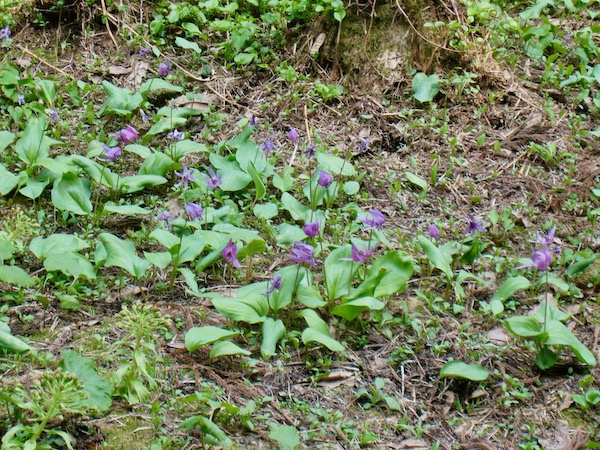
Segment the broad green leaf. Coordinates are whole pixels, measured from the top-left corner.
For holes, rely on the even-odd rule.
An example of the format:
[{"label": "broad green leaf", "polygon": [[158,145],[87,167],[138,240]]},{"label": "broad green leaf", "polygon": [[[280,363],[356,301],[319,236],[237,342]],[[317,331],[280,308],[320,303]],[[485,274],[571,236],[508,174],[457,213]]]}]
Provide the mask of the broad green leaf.
[{"label": "broad green leaf", "polygon": [[175,44],[180,47],[184,49],[190,49],[199,54],[201,53],[201,50],[199,46],[196,42],[192,42],[186,39],[182,38],[178,36],[178,37],[175,38]]},{"label": "broad green leaf", "polygon": [[412,84],[413,90],[413,97],[423,103],[432,101],[435,96],[439,91],[440,87],[440,81],[437,75],[433,74],[429,76],[421,72],[414,75]]},{"label": "broad green leaf", "polygon": [[255,198],[255,202],[259,200],[263,199],[266,193],[266,188],[264,183],[260,175],[256,170],[252,164],[249,164],[247,171],[251,177],[254,183],[255,191],[256,189]]},{"label": "broad green leaf", "polygon": [[[257,218],[267,220],[271,219],[277,216],[279,211],[277,205],[271,202],[260,204],[255,204],[253,209],[253,213]],[[1,185],[1,180],[0,183]]]},{"label": "broad green leaf", "polygon": [[234,343],[230,341],[219,341],[214,344],[209,356],[212,359],[220,356],[235,355],[241,354],[246,356],[251,355],[251,352],[247,350],[240,347]]},{"label": "broad green leaf", "polygon": [[97,375],[95,368],[95,363],[92,359],[83,357],[74,351],[66,350],[61,353],[63,359],[60,366],[66,371],[76,375],[82,383],[85,391],[89,393],[89,398],[85,399],[83,403],[89,407],[98,409],[98,411],[103,412],[109,409],[112,404],[112,385]]},{"label": "broad green leaf", "polygon": [[67,251],[74,252],[78,252],[89,247],[89,244],[85,241],[71,234],[60,234],[53,234],[46,237],[36,237],[32,239],[29,248],[32,253],[41,260],[43,260],[53,253],[62,253]]},{"label": "broad green leaf", "polygon": [[208,345],[223,339],[228,339],[232,337],[237,336],[240,332],[228,330],[213,326],[206,326],[202,327],[193,327],[186,332],[185,339],[185,344],[188,351],[192,352],[204,345]]},{"label": "broad green leaf", "polygon": [[179,426],[185,429],[192,430],[197,427],[199,427],[199,431],[204,435],[204,440],[207,445],[217,445],[225,447],[230,447],[233,443],[221,429],[213,422],[208,418],[202,415],[194,416],[182,422]]},{"label": "broad green leaf", "polygon": [[325,171],[335,174],[340,174],[344,176],[356,176],[356,171],[352,163],[348,160],[327,153],[319,152],[316,156],[318,162],[323,167]]},{"label": "broad green leaf", "polygon": [[546,345],[565,345],[569,346],[576,356],[581,362],[590,366],[595,366],[597,362],[592,352],[587,349],[563,323],[557,320],[548,320],[546,327],[546,331],[548,335],[548,338],[545,342]]},{"label": "broad green leaf", "polygon": [[332,314],[339,316],[349,321],[356,319],[362,312],[369,310],[380,310],[384,308],[385,304],[381,301],[374,297],[362,297],[348,301],[344,301],[332,309]]},{"label": "broad green leaf", "polygon": [[4,151],[14,140],[16,136],[15,135],[15,134],[9,131],[5,130],[1,130],[0,133],[0,153]]},{"label": "broad green leaf", "polygon": [[454,276],[451,266],[451,258],[446,253],[441,251],[433,242],[423,235],[419,235],[418,238],[419,243],[428,257],[430,263],[434,267],[443,272],[446,276],[447,280],[451,280]]},{"label": "broad green leaf", "polygon": [[146,158],[140,167],[139,172],[140,175],[152,175],[165,176],[170,171],[173,166],[174,162],[170,157],[160,152],[156,152]]},{"label": "broad green leaf", "polygon": [[520,316],[516,316],[505,320],[504,323],[507,328],[512,334],[523,337],[533,337],[540,336],[544,332],[538,323],[537,320],[532,317]]},{"label": "broad green leaf", "polygon": [[4,165],[0,164],[0,195],[4,196],[11,192],[17,186],[19,181],[19,177],[13,174],[5,169]]},{"label": "broad green leaf", "polygon": [[286,192],[292,189],[294,181],[292,175],[295,169],[291,166],[286,165],[283,169],[282,174],[275,173],[272,180],[273,186],[282,192]]},{"label": "broad green leaf", "polygon": [[35,284],[35,280],[24,270],[16,266],[0,265],[0,281],[7,283],[12,284],[23,287],[27,286],[31,286]]},{"label": "broad green leaf", "polygon": [[168,252],[144,252],[145,258],[154,266],[159,268],[164,269],[172,263],[173,257],[172,253]]},{"label": "broad green leaf", "polygon": [[179,264],[186,262],[192,261],[203,251],[205,244],[204,239],[201,234],[197,232],[195,233],[184,237],[181,241],[181,245],[179,249],[178,254],[174,256]]},{"label": "broad green leaf", "polygon": [[54,101],[56,97],[56,89],[53,80],[36,80],[35,85],[39,89],[39,93],[40,97],[44,100],[45,104],[52,108],[54,104]]},{"label": "broad green leaf", "polygon": [[68,251],[58,253],[52,253],[48,255],[43,264],[45,269],[50,272],[54,271],[58,271],[78,279],[82,277],[82,276],[89,280],[97,278],[93,265],[85,258],[81,255]]},{"label": "broad green leaf", "polygon": [[304,233],[303,229],[296,225],[294,225],[283,222],[278,226],[277,230],[276,241],[278,245],[286,246],[290,246],[296,241],[300,241],[306,238],[306,234]]},{"label": "broad green leaf", "polygon": [[72,155],[71,160],[73,163],[85,171],[90,178],[95,182],[108,187],[113,190],[117,188],[119,181],[119,176],[106,167],[86,157],[79,155]]},{"label": "broad green leaf", "polygon": [[327,303],[322,297],[318,287],[314,285],[308,285],[300,284],[297,289],[296,297],[298,301],[308,308],[320,308],[326,305]]},{"label": "broad green leaf", "polygon": [[88,180],[79,178],[73,173],[64,173],[61,179],[55,181],[53,186],[51,198],[53,203],[56,208],[62,211],[68,211],[74,214],[81,215],[87,215],[91,213],[93,208],[91,201],[91,192]]},{"label": "broad green leaf", "polygon": [[134,216],[139,215],[147,215],[152,213],[152,211],[141,207],[137,205],[127,205],[129,204],[121,205],[117,205],[113,202],[107,202],[103,207],[103,214],[108,213],[113,213],[117,214]]},{"label": "broad green leaf", "polygon": [[276,354],[276,346],[279,341],[285,334],[285,326],[280,319],[275,320],[271,318],[267,318],[262,325],[262,341],[260,349],[262,357],[266,359]]},{"label": "broad green leaf", "polygon": [[425,197],[428,191],[428,186],[429,188],[427,181],[420,177],[410,172],[404,172],[404,174],[407,180],[412,184],[420,188],[422,192],[419,196],[420,199],[426,198]]},{"label": "broad green leaf", "polygon": [[237,54],[234,58],[234,62],[239,65],[246,65],[253,61],[256,58],[257,54],[253,53],[242,52]]},{"label": "broad green leaf", "polygon": [[464,378],[473,381],[485,381],[489,376],[489,371],[480,365],[478,364],[467,364],[461,361],[454,360],[447,363],[440,369],[440,378],[451,377]]},{"label": "broad green leaf", "polygon": [[120,88],[105,80],[102,84],[104,90],[107,95],[107,101],[105,105],[110,112],[114,112],[120,115],[127,116],[141,105],[143,98],[140,93],[131,94],[131,91],[125,88]]},{"label": "broad green leaf", "polygon": [[555,286],[560,292],[564,293],[569,292],[570,287],[569,283],[568,283],[553,273],[544,273],[536,283],[539,286],[543,284],[549,284]]},{"label": "broad green leaf", "polygon": [[154,239],[164,246],[165,248],[170,249],[174,248],[175,246],[179,244],[180,238],[168,231],[160,228],[157,228],[151,232],[149,236],[150,238]]},{"label": "broad green leaf", "polygon": [[236,161],[231,161],[226,158],[220,156],[212,153],[210,155],[210,160],[213,166],[218,169],[217,174],[222,178],[222,184],[218,187],[224,191],[238,191],[244,189],[252,180],[251,176],[241,169],[239,165]]},{"label": "broad green leaf", "polygon": [[551,349],[547,347],[542,347],[539,351],[535,358],[537,366],[542,370],[546,370],[550,368],[555,365],[557,360],[557,356]]},{"label": "broad green leaf", "polygon": [[13,244],[8,240],[1,237],[0,238],[0,263],[2,263],[6,260],[10,259],[15,251],[16,250]]},{"label": "broad green leaf", "polygon": [[15,151],[22,161],[31,166],[39,165],[40,162],[48,158],[50,147],[61,143],[61,142],[50,138],[45,135],[45,131],[47,123],[45,117],[31,117],[22,135],[15,145]]},{"label": "broad green leaf", "polygon": [[172,150],[173,156],[177,161],[184,156],[188,154],[197,153],[209,153],[208,147],[204,144],[186,139],[177,142],[173,146]]},{"label": "broad green leaf", "polygon": [[588,258],[581,259],[570,264],[565,273],[567,276],[572,277],[586,270],[590,265],[594,263],[597,258],[595,254]]},{"label": "broad green leaf", "polygon": [[304,330],[301,337],[304,344],[312,342],[316,342],[326,347],[331,351],[340,352],[344,351],[344,346],[336,340],[329,335],[323,333],[319,330],[309,327]]},{"label": "broad green leaf", "polygon": [[113,235],[108,233],[103,233],[98,237],[106,252],[106,259],[104,263],[105,267],[119,267],[125,270],[135,278],[138,279],[144,276],[149,266],[148,261],[139,257],[136,252],[134,245],[131,241],[124,241]]},{"label": "broad green leaf", "polygon": [[162,133],[176,129],[181,127],[187,123],[187,119],[180,117],[163,117],[151,127],[142,139],[142,143],[146,144],[155,136]]},{"label": "broad green leaf", "polygon": [[354,273],[359,269],[359,264],[354,263],[341,259],[351,258],[351,246],[347,244],[332,251],[324,261],[323,267],[325,278],[326,296],[331,303],[336,299],[348,294],[350,292],[351,282],[354,278]]},{"label": "broad green leaf", "polygon": [[279,450],[297,450],[300,446],[300,438],[298,430],[292,426],[275,426],[269,434],[269,438],[277,442],[279,446]]},{"label": "broad green leaf", "polygon": [[514,295],[518,290],[527,289],[531,286],[530,280],[522,276],[517,276],[515,277],[510,277],[503,282],[490,301],[490,306],[494,315],[498,315],[504,310],[503,303],[505,301]]},{"label": "broad green leaf", "polygon": [[386,270],[385,275],[380,280],[373,294],[376,297],[386,297],[399,292],[405,288],[406,284],[412,275],[414,268],[414,264],[411,257],[398,251],[391,251],[376,260],[367,272],[366,279],[373,273],[378,273],[383,267]]},{"label": "broad green leaf", "polygon": [[226,317],[235,321],[242,321],[251,324],[260,323],[265,320],[269,311],[269,304],[262,292],[251,294],[246,297],[234,298],[229,298],[223,297],[210,299],[219,313]]},{"label": "broad green leaf", "polygon": [[174,85],[166,80],[162,78],[152,78],[147,80],[139,87],[139,93],[143,95],[149,92],[159,91],[172,92],[181,92],[184,90],[183,87]]},{"label": "broad green leaf", "polygon": [[127,193],[133,193],[141,191],[147,187],[151,187],[167,183],[167,179],[161,176],[155,175],[136,175],[134,176],[126,176],[120,178],[121,190]]},{"label": "broad green leaf", "polygon": [[[26,185],[19,189],[19,193],[28,198],[34,200],[41,196],[41,195],[50,182],[49,180],[44,180],[42,181],[35,178],[27,178]],[[39,178],[43,174],[40,174]]]},{"label": "broad green leaf", "polygon": [[255,255],[260,254],[266,251],[267,247],[266,243],[263,239],[259,237],[260,238],[254,238],[238,251],[238,259],[240,260]]},{"label": "broad green leaf", "polygon": [[284,192],[281,197],[281,204],[283,209],[287,210],[295,221],[303,221],[310,212],[310,208],[300,202],[290,194],[286,192]]},{"label": "broad green leaf", "polygon": [[281,287],[278,291],[274,291],[269,295],[268,300],[270,307],[276,313],[284,308],[292,302],[293,295],[302,279],[306,276],[306,269],[295,265],[291,265],[279,270],[278,273],[282,276]]},{"label": "broad green leaf", "polygon": [[12,334],[9,326],[5,322],[0,322],[0,355],[4,352],[13,353],[22,353],[31,350],[31,347],[20,339]]},{"label": "broad green leaf", "polygon": [[343,185],[343,191],[348,195],[353,195],[357,194],[360,190],[360,185],[358,182],[354,181],[345,181]]}]

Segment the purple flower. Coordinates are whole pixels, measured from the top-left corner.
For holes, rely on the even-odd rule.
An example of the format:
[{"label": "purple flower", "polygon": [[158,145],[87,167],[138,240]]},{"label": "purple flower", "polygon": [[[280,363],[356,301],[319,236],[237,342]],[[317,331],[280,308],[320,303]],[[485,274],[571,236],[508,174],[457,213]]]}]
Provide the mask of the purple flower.
[{"label": "purple flower", "polygon": [[300,138],[300,136],[298,132],[294,127],[290,127],[287,137],[293,144],[297,144]]},{"label": "purple flower", "polygon": [[191,181],[195,181],[195,178],[192,171],[186,166],[188,165],[184,165],[181,172],[175,171],[175,173],[179,178],[180,176],[180,181],[174,186],[177,187],[184,185],[182,186],[186,189],[188,188],[190,180]]},{"label": "purple flower", "polygon": [[548,232],[546,235],[542,234],[539,232],[536,233],[536,242],[539,244],[547,246],[553,244],[556,228],[556,226],[553,226]]},{"label": "purple flower", "polygon": [[268,282],[268,287],[264,294],[265,296],[270,294],[275,291],[279,292],[281,288],[282,280],[282,275],[275,273]]},{"label": "purple flower", "polygon": [[184,137],[184,133],[181,132],[176,129],[167,134],[167,138],[175,140],[183,140],[185,136]]},{"label": "purple flower", "polygon": [[102,159],[103,161],[112,162],[119,158],[122,152],[122,151],[121,147],[117,146],[113,147],[110,147],[103,143],[102,144],[103,149],[105,157],[105,158]]},{"label": "purple flower", "polygon": [[333,180],[333,177],[328,173],[322,170],[319,172],[318,183],[319,185],[325,188],[326,188],[330,185]]},{"label": "purple flower", "polygon": [[438,227],[434,224],[430,224],[428,230],[424,232],[424,234],[434,239],[439,239],[440,235],[440,233]]},{"label": "purple flower", "polygon": [[148,117],[145,111],[141,109],[140,110],[140,115],[143,121],[146,122],[148,121]]},{"label": "purple flower", "polygon": [[370,216],[365,216],[358,219],[361,222],[368,226],[364,230],[380,229],[385,222],[385,217],[377,208],[372,208],[369,212]]},{"label": "purple flower", "polygon": [[469,214],[469,222],[467,228],[466,233],[470,233],[472,237],[474,237],[476,232],[477,231],[481,232],[485,232],[486,230],[473,216],[472,214]]},{"label": "purple flower", "polygon": [[545,270],[549,268],[552,262],[553,258],[552,253],[548,247],[545,247],[542,249],[534,252],[532,256],[532,262],[517,267],[517,269],[533,267],[541,271]]},{"label": "purple flower", "polygon": [[185,209],[191,221],[198,218],[201,217],[203,212],[203,208],[198,204],[194,202],[190,202],[185,205]]},{"label": "purple flower", "polygon": [[165,77],[169,72],[171,69],[171,63],[169,62],[165,62],[167,63],[161,63],[159,64],[158,73],[161,77]]},{"label": "purple flower", "polygon": [[22,106],[23,105],[26,103],[24,94],[19,94],[18,97],[18,105]]},{"label": "purple flower", "polygon": [[299,241],[295,241],[290,248],[290,252],[288,255],[291,260],[299,264],[306,263],[314,267],[318,261],[314,258],[315,248],[310,245],[306,244]]},{"label": "purple flower", "polygon": [[4,39],[8,39],[11,35],[12,33],[8,25],[4,28],[0,29],[0,40]]},{"label": "purple flower", "polygon": [[359,263],[365,263],[370,255],[374,253],[374,249],[368,249],[364,247],[360,246],[356,246],[355,244],[352,244],[351,252],[353,257],[349,258],[341,258],[341,260],[354,262]]},{"label": "purple flower", "polygon": [[151,48],[149,47],[144,47],[140,49],[139,53],[137,53],[137,56],[144,56],[146,55],[150,52]]},{"label": "purple flower", "polygon": [[56,122],[60,120],[60,117],[58,113],[55,109],[51,109],[49,114],[48,119],[53,122]]},{"label": "purple flower", "polygon": [[320,222],[317,221],[313,222],[309,222],[304,225],[304,233],[309,237],[314,237],[318,235],[319,233],[319,223]]},{"label": "purple flower", "polygon": [[164,221],[166,225],[169,230],[171,229],[171,222],[177,218],[174,215],[168,211],[162,211],[157,217],[156,215],[156,220],[163,221]]},{"label": "purple flower", "polygon": [[222,184],[222,180],[221,176],[218,176],[210,166],[208,169],[210,176],[205,174],[204,175],[206,179],[208,188],[213,189]]},{"label": "purple flower", "polygon": [[127,125],[126,127],[120,130],[116,134],[116,140],[121,143],[128,144],[134,141],[138,137],[138,133],[136,129],[131,125]]},{"label": "purple flower", "polygon": [[236,268],[242,267],[237,259],[237,245],[233,243],[232,238],[227,245],[222,251],[222,257],[229,262]]},{"label": "purple flower", "polygon": [[263,151],[263,154],[268,155],[270,155],[275,148],[276,146],[274,142],[275,137],[275,133],[273,133],[270,139],[268,139],[262,144],[258,147]]},{"label": "purple flower", "polygon": [[360,137],[359,150],[361,153],[365,152],[369,150],[370,138],[371,137]]},{"label": "purple flower", "polygon": [[256,126],[258,122],[258,118],[253,114],[250,119],[249,121],[249,125],[254,126]]},{"label": "purple flower", "polygon": [[313,142],[312,141],[309,145],[304,148],[303,153],[310,159],[314,158],[316,154],[316,144]]}]

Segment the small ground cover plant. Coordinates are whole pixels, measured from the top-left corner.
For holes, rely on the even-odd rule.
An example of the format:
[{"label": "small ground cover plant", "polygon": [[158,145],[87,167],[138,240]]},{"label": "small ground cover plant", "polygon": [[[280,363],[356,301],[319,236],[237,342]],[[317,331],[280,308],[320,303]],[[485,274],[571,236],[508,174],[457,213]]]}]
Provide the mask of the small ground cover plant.
[{"label": "small ground cover plant", "polygon": [[[426,22],[407,6],[397,8],[429,45],[428,29],[441,40],[427,57],[439,67],[415,63],[395,88],[369,100],[332,75],[313,49],[304,57],[285,58],[312,21],[337,29],[336,46],[345,27],[364,19],[364,6],[324,1],[210,2],[171,2],[149,5],[102,3],[102,18],[115,60],[103,53],[73,59],[91,73],[102,66],[102,76],[75,77],[59,67],[60,30],[40,16],[35,36],[56,32],[55,57],[20,32],[11,16],[0,14],[0,43],[4,57],[0,70],[0,425],[2,449],[105,448],[311,448],[315,446],[455,448],[468,441],[487,447],[549,448],[550,433],[565,428],[547,417],[574,418],[558,445],[583,441],[591,448],[598,444],[597,289],[599,282],[597,225],[598,173],[587,169],[598,144],[592,105],[598,106],[596,5],[586,2],[517,1],[505,8],[493,1],[461,1],[444,21]],[[493,71],[472,63],[452,69],[435,53],[444,50],[462,62],[469,55],[510,72],[515,88],[501,89]],[[551,404],[561,404],[545,417],[532,418],[531,410]],[[23,54],[43,65],[44,69],[22,62]],[[69,12],[69,4],[52,6],[59,15]],[[382,6],[372,1],[373,20]]]}]

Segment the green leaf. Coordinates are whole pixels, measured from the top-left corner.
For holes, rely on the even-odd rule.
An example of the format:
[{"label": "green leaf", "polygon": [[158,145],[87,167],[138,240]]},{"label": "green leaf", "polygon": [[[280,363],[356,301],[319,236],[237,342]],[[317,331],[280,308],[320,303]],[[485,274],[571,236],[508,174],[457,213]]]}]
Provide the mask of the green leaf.
[{"label": "green leaf", "polygon": [[588,258],[581,259],[569,265],[565,273],[568,277],[572,277],[586,270],[590,265],[594,263],[597,258],[595,254]]},{"label": "green leaf", "polygon": [[295,292],[298,285],[304,277],[306,273],[306,269],[300,268],[296,265],[288,266],[278,271],[277,273],[282,276],[281,287],[279,291],[275,291],[270,294],[268,298],[269,305],[275,313],[284,308],[292,302],[294,292]]},{"label": "green leaf", "polygon": [[385,304],[381,301],[374,297],[362,297],[347,301],[341,301],[343,302],[332,309],[332,313],[349,321],[356,319],[362,312],[369,310],[380,310],[384,308]]},{"label": "green leaf", "polygon": [[279,446],[279,450],[297,450],[300,446],[300,437],[298,431],[295,427],[291,426],[275,426],[269,434],[269,438],[277,442]]},{"label": "green leaf", "polygon": [[467,364],[461,361],[455,361],[457,360],[446,363],[440,370],[440,378],[451,377],[464,378],[473,381],[485,381],[489,376],[489,371],[480,365],[478,364]]},{"label": "green leaf", "polygon": [[222,183],[219,187],[224,191],[238,191],[243,189],[252,181],[252,177],[242,170],[236,161],[231,161],[214,153],[211,153],[209,158],[213,166],[218,169],[217,174],[222,178]]},{"label": "green leaf", "polygon": [[44,134],[47,122],[44,117],[34,117],[29,119],[26,127],[22,135],[15,145],[15,151],[22,161],[31,166],[37,166],[42,161],[48,158],[50,147],[61,143],[62,142],[49,138]]},{"label": "green leaf", "polygon": [[429,76],[421,72],[419,72],[414,76],[412,85],[413,89],[413,97],[423,103],[432,101],[435,96],[439,91],[440,87],[440,81],[437,75],[433,74]]},{"label": "green leaf", "polygon": [[550,349],[546,347],[542,347],[536,356],[536,363],[538,367],[542,370],[546,370],[554,366],[557,360],[557,355]]},{"label": "green leaf", "polygon": [[261,238],[254,238],[243,247],[243,248],[238,251],[238,259],[244,259],[251,256],[260,254],[266,251],[267,247],[266,242]]},{"label": "green leaf", "polygon": [[526,278],[522,276],[517,276],[513,277],[510,277],[505,280],[496,292],[492,298],[490,306],[492,302],[500,302],[501,310],[496,309],[493,314],[498,314],[502,312],[503,308],[502,303],[514,295],[518,290],[527,289],[531,286],[530,281]]},{"label": "green leaf", "polygon": [[0,263],[2,263],[6,260],[10,259],[15,251],[16,250],[13,244],[8,240],[1,237],[0,238]]},{"label": "green leaf", "polygon": [[303,230],[303,229],[296,225],[289,224],[284,222],[280,224],[277,229],[276,241],[278,245],[288,246],[292,245],[296,241],[300,241],[305,239],[306,235]]},{"label": "green leaf", "polygon": [[102,214],[112,213],[131,216],[142,215],[147,215],[152,213],[152,211],[141,207],[137,205],[131,205],[127,204],[123,205],[117,205],[113,202],[108,202],[104,204]]},{"label": "green leaf", "polygon": [[354,181],[345,181],[343,185],[343,191],[348,195],[354,195],[358,193],[360,189],[360,185],[358,182]]},{"label": "green leaf", "polygon": [[351,246],[347,244],[332,251],[325,260],[323,266],[325,277],[326,294],[329,301],[331,302],[349,293],[350,283],[355,273],[358,269],[359,265],[343,259],[351,258]]},{"label": "green leaf", "polygon": [[105,80],[102,84],[104,90],[107,95],[107,99],[106,106],[108,111],[124,116],[128,116],[141,105],[143,98],[140,93],[131,94],[131,91],[125,88],[120,88]]},{"label": "green leaf", "polygon": [[108,382],[99,377],[95,369],[95,364],[92,359],[83,357],[74,351],[66,350],[61,353],[63,359],[60,366],[66,371],[75,374],[83,384],[85,391],[89,393],[89,397],[82,402],[89,407],[96,408],[101,412],[108,410],[112,404],[112,387]]},{"label": "green leaf", "polygon": [[326,305],[327,303],[322,297],[318,287],[314,285],[308,285],[300,284],[297,289],[296,297],[298,301],[307,307],[315,309],[320,308]]},{"label": "green leaf", "polygon": [[135,278],[138,279],[144,276],[149,266],[148,261],[139,257],[136,252],[134,245],[131,241],[124,241],[113,235],[108,233],[101,233],[99,239],[106,251],[107,256],[104,265],[107,267],[119,267],[125,270]]},{"label": "green leaf", "polygon": [[79,178],[73,173],[64,173],[62,177],[54,182],[51,198],[53,203],[56,208],[62,211],[68,211],[74,214],[81,215],[87,215],[91,213],[93,208],[91,201],[91,192],[88,180]]},{"label": "green leaf", "polygon": [[522,316],[516,316],[505,320],[504,323],[507,328],[512,334],[523,337],[534,337],[539,336],[544,333],[543,329],[541,328],[536,319],[532,317]]},{"label": "green leaf", "polygon": [[302,339],[303,343],[316,342],[323,345],[332,351],[340,352],[345,350],[344,346],[332,337],[330,333],[326,322],[318,316],[314,310],[306,309],[299,312],[299,315],[304,318],[308,326],[302,334]]},{"label": "green leaf", "polygon": [[245,297],[243,291],[240,295],[242,288],[237,291],[241,298],[229,298],[223,297],[210,299],[219,313],[226,317],[235,321],[242,321],[251,324],[260,323],[265,320],[269,311],[269,305],[267,300],[262,294],[263,292],[250,293]]},{"label": "green leaf", "polygon": [[597,363],[593,353],[587,349],[563,323],[557,320],[549,320],[546,325],[546,331],[548,335],[548,339],[545,341],[545,345],[565,345],[569,346],[580,362],[594,367]]},{"label": "green leaf", "polygon": [[5,130],[1,130],[0,133],[0,153],[4,151],[14,140],[16,136],[15,135],[15,134],[9,131]]},{"label": "green leaf", "polygon": [[248,174],[250,175],[253,181],[256,192],[255,197],[255,202],[264,198],[266,192],[266,188],[264,183],[260,175],[254,167],[252,163],[250,163],[247,169]]},{"label": "green leaf", "polygon": [[111,189],[116,189],[119,182],[119,175],[115,174],[108,168],[86,157],[79,155],[72,155],[71,160],[74,164],[84,170],[93,181],[108,187]]},{"label": "green leaf", "polygon": [[184,49],[190,49],[199,54],[201,53],[201,50],[199,46],[196,42],[192,42],[186,39],[180,37],[176,37],[175,40],[175,44],[181,48]]},{"label": "green leaf", "polygon": [[271,219],[277,216],[279,211],[277,205],[271,202],[260,204],[255,204],[253,209],[253,213],[257,218],[267,220]]},{"label": "green leaf", "polygon": [[125,176],[120,179],[121,185],[121,189],[126,193],[133,193],[141,191],[147,187],[151,187],[167,183],[167,179],[161,176],[155,175],[137,175],[133,176]]},{"label": "green leaf", "polygon": [[150,233],[149,237],[156,240],[166,248],[170,250],[175,248],[174,247],[179,244],[180,238],[168,231],[160,228],[157,228]]},{"label": "green leaf", "polygon": [[276,354],[276,346],[279,341],[285,334],[285,326],[280,319],[275,320],[271,318],[267,318],[262,325],[262,341],[260,349],[262,357],[266,359]]},{"label": "green leaf", "polygon": [[[41,181],[35,178],[28,178],[25,186],[19,189],[19,193],[28,198],[32,199],[36,199],[40,197],[46,187],[50,182],[50,180],[45,180]],[[41,178],[44,172],[37,176]]]},{"label": "green leaf", "polygon": [[281,204],[283,209],[287,210],[295,221],[303,221],[307,216],[310,211],[309,207],[301,203],[295,198],[287,192],[284,192],[281,197]]},{"label": "green leaf", "polygon": [[88,243],[82,239],[70,234],[65,234],[59,233],[57,234],[53,234],[46,237],[36,237],[32,239],[29,248],[32,253],[37,257],[42,260],[55,253],[62,253],[67,251],[74,252],[78,252],[89,247]]},{"label": "green leaf", "polygon": [[162,78],[152,78],[147,80],[140,86],[139,90],[140,94],[144,95],[149,92],[159,91],[170,92],[181,92],[185,89],[183,87],[174,85],[166,80]]},{"label": "green leaf", "polygon": [[220,340],[227,339],[239,335],[240,332],[228,330],[213,326],[205,326],[203,327],[194,327],[188,330],[185,336],[185,345],[189,352],[193,352],[201,346],[211,344]]},{"label": "green leaf", "polygon": [[327,153],[319,152],[316,156],[318,163],[323,166],[325,171],[335,174],[340,174],[344,176],[356,176],[356,171],[352,163],[347,160]]},{"label": "green leaf", "polygon": [[164,269],[173,261],[173,256],[170,252],[166,251],[167,252],[144,252],[145,258],[153,265],[159,268]]},{"label": "green leaf", "polygon": [[81,255],[68,251],[58,253],[50,253],[44,261],[44,267],[48,272],[58,271],[78,279],[82,277],[82,276],[89,280],[97,278],[93,265],[85,258]]},{"label": "green leaf", "polygon": [[199,430],[205,437],[206,444],[211,445],[218,445],[228,447],[232,445],[232,441],[227,436],[216,424],[209,419],[201,415],[191,417],[183,421],[180,425],[181,428],[191,430],[199,426]]},{"label": "green leaf", "polygon": [[292,189],[294,181],[294,179],[292,176],[294,169],[292,166],[288,166],[284,166],[284,167],[281,175],[275,173],[272,180],[273,186],[282,192],[286,192]]},{"label": "green leaf", "polygon": [[412,173],[408,172],[404,172],[404,174],[407,180],[412,184],[420,188],[422,192],[419,196],[420,199],[424,199],[428,191],[428,186],[429,188],[427,181],[420,177]]},{"label": "green leaf", "polygon": [[177,142],[173,146],[172,150],[173,156],[177,161],[184,156],[188,154],[197,153],[209,153],[208,147],[204,144],[186,139]]},{"label": "green leaf", "polygon": [[173,166],[174,162],[170,157],[160,152],[156,152],[146,158],[140,167],[139,172],[140,175],[150,175],[165,176],[170,171]]},{"label": "green leaf", "polygon": [[12,284],[23,287],[35,285],[35,280],[24,270],[16,266],[0,265],[0,281],[7,283]]},{"label": "green leaf", "polygon": [[54,101],[56,97],[56,89],[53,80],[36,80],[35,84],[39,91],[40,96],[51,109],[54,105]]},{"label": "green leaf", "polygon": [[5,169],[4,165],[0,164],[0,195],[4,196],[11,192],[17,186],[19,181],[19,177],[13,174]]},{"label": "green leaf", "polygon": [[176,129],[181,127],[187,123],[187,119],[183,117],[178,117],[174,116],[172,117],[163,117],[150,128],[147,132],[142,139],[142,143],[146,144],[155,136],[162,133]]},{"label": "green leaf", "polygon": [[369,278],[373,274],[380,272],[381,269],[385,269],[385,275],[381,278],[374,291],[373,295],[376,297],[386,297],[399,292],[405,288],[406,284],[412,275],[414,268],[414,264],[411,257],[398,251],[391,251],[376,260],[368,270],[365,278]]},{"label": "green leaf", "polygon": [[239,65],[246,65],[253,61],[256,57],[256,53],[251,53],[241,52],[243,53],[238,53],[234,58],[234,62]]},{"label": "green leaf", "polygon": [[441,251],[433,242],[423,235],[419,235],[418,240],[420,245],[426,254],[431,264],[446,275],[447,280],[451,280],[454,275],[451,266],[451,257],[446,253]]},{"label": "green leaf", "polygon": [[220,356],[233,355],[237,355],[239,354],[249,356],[247,355],[251,355],[251,352],[247,350],[240,347],[234,343],[230,341],[219,341],[214,344],[209,356],[211,359]]},{"label": "green leaf", "polygon": [[8,325],[4,322],[0,322],[0,354],[4,352],[13,353],[23,353],[31,350],[31,347],[20,339],[12,334]]}]

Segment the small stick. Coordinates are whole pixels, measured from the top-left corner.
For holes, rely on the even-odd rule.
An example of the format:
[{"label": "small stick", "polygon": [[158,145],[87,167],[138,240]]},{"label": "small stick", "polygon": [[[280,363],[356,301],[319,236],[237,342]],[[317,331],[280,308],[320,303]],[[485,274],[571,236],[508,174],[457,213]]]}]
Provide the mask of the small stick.
[{"label": "small stick", "polygon": [[67,73],[61,69],[53,65],[44,59],[33,53],[29,50],[26,48],[19,45],[17,45],[17,48],[31,56],[47,66],[60,73],[72,79],[76,79],[73,76]]}]

